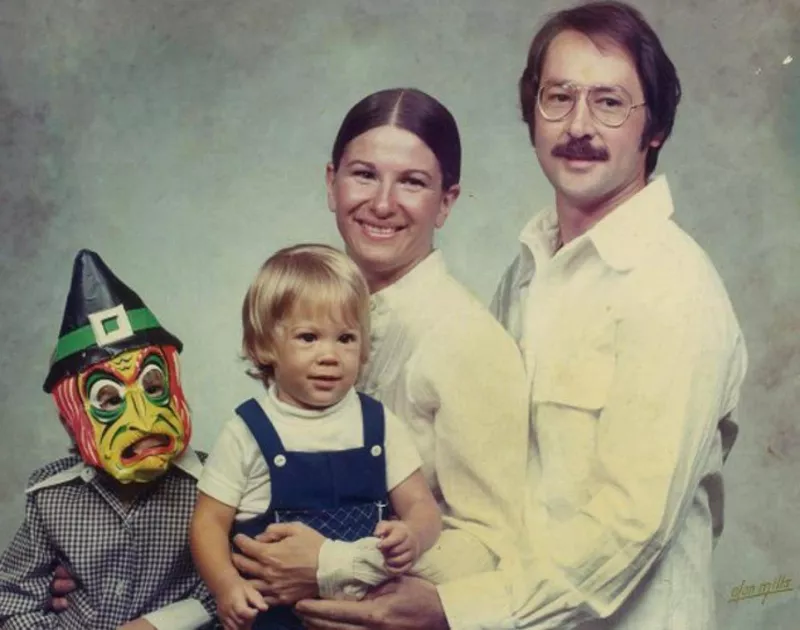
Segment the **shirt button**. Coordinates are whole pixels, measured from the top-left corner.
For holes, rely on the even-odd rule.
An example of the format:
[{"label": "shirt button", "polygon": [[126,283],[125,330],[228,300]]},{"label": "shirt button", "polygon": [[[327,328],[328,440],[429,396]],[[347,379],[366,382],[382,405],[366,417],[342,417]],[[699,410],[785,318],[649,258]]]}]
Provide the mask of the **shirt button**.
[{"label": "shirt button", "polygon": [[286,457],[282,454],[278,454],[280,455],[275,456],[274,461],[275,465],[279,467],[283,467],[286,463]]},{"label": "shirt button", "polygon": [[127,584],[123,579],[117,582],[114,593],[119,597],[122,597],[126,592],[126,588]]},{"label": "shirt button", "polygon": [[371,447],[370,451],[371,455],[375,457],[379,456],[382,452],[382,449],[380,445],[375,445]]}]

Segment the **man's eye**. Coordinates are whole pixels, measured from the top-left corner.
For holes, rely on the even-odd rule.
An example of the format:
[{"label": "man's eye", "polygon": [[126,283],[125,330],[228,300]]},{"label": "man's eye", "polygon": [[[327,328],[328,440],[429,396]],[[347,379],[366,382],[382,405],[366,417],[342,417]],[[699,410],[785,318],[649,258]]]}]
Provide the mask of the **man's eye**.
[{"label": "man's eye", "polygon": [[616,98],[610,97],[603,97],[605,98],[599,99],[598,104],[607,109],[614,109],[618,108],[622,106],[622,102]]},{"label": "man's eye", "polygon": [[568,102],[572,100],[572,94],[565,92],[550,92],[546,94],[546,100],[553,103],[564,103]]}]

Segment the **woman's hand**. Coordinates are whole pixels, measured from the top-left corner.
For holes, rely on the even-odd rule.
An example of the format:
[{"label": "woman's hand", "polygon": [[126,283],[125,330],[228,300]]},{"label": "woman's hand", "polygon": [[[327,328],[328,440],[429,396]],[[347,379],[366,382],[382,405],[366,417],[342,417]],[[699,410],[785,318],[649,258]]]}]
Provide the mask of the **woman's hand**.
[{"label": "woman's hand", "polygon": [[303,523],[294,523],[279,523],[271,525],[254,539],[241,534],[234,537],[234,542],[241,552],[232,554],[233,564],[243,576],[253,578],[251,582],[261,593],[269,605],[290,605],[302,599],[318,597],[317,571],[319,551],[326,538]]},{"label": "woman's hand", "polygon": [[295,610],[308,630],[418,630],[422,628],[426,630],[450,630],[435,586],[422,579],[403,576],[388,582],[373,590],[363,601],[317,600],[302,600],[296,605]]}]

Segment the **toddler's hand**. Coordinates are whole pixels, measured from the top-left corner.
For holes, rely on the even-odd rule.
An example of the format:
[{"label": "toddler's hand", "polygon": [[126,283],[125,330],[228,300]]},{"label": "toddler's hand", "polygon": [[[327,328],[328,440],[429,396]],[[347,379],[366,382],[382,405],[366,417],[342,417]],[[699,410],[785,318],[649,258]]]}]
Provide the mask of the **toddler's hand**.
[{"label": "toddler's hand", "polygon": [[218,616],[225,630],[237,630],[250,628],[252,623],[259,611],[265,611],[269,608],[262,595],[248,582],[242,578],[238,578],[219,594],[216,599]]},{"label": "toddler's hand", "polygon": [[377,546],[385,558],[385,566],[390,573],[397,575],[407,572],[413,565],[419,555],[419,544],[415,535],[405,522],[397,520],[379,522],[375,530],[374,535],[381,539]]}]

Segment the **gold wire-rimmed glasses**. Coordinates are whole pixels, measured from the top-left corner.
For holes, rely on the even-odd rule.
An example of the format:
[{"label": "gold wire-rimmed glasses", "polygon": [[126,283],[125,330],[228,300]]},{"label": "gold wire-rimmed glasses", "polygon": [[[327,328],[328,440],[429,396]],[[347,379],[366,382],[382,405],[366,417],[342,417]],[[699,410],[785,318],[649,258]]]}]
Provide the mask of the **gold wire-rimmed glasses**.
[{"label": "gold wire-rimmed glasses", "polygon": [[552,122],[563,120],[573,111],[582,93],[586,92],[586,100],[590,114],[598,122],[612,128],[620,127],[628,118],[633,110],[646,105],[646,102],[634,104],[633,99],[627,90],[620,86],[610,86],[600,85],[584,86],[572,83],[546,83],[540,87],[537,97],[537,103],[540,112],[545,119]]}]

